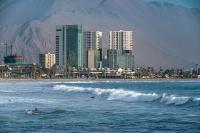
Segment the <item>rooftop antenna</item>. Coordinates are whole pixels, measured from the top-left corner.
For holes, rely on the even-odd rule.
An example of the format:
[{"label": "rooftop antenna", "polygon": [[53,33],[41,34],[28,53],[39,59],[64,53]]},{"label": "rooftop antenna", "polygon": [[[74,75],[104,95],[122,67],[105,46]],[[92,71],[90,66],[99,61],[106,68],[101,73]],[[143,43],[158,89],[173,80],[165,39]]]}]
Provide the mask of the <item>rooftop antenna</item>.
[{"label": "rooftop antenna", "polygon": [[4,44],[6,47],[6,56],[8,56],[8,43],[6,41]]},{"label": "rooftop antenna", "polygon": [[198,75],[198,68],[199,64],[195,64],[195,68]]},{"label": "rooftop antenna", "polygon": [[11,49],[11,55],[13,55],[13,44],[10,45]]}]

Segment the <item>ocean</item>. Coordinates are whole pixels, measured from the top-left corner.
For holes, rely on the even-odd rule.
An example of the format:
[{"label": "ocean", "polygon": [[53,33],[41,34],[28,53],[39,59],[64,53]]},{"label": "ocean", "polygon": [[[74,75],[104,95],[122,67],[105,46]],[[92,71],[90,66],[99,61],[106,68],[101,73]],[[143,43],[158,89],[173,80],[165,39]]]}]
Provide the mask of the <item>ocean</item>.
[{"label": "ocean", "polygon": [[21,82],[10,81],[0,82],[0,133],[82,133],[200,133],[200,81],[196,80],[140,80],[136,81],[116,80],[92,81],[83,81],[65,82],[51,81],[47,82],[41,81],[19,81]]}]

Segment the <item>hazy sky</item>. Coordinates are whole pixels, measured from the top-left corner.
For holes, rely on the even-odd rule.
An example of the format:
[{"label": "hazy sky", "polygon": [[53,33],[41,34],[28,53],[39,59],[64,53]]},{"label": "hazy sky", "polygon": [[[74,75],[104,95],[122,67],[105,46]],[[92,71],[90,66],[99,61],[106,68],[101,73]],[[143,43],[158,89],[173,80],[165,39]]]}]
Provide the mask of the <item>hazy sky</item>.
[{"label": "hazy sky", "polygon": [[191,7],[200,8],[200,0],[144,0],[147,1],[158,1],[171,3],[184,6],[189,7]]}]

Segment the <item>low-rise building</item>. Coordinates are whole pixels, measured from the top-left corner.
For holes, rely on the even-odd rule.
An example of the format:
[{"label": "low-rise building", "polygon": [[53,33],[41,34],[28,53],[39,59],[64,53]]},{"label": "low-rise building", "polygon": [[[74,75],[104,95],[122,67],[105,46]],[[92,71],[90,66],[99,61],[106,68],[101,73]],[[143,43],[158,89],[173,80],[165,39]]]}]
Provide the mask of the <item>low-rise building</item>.
[{"label": "low-rise building", "polygon": [[7,64],[22,64],[24,60],[23,56],[19,55],[11,55],[4,57],[4,63]]},{"label": "low-rise building", "polygon": [[44,68],[48,68],[49,69],[54,65],[56,60],[55,59],[55,54],[48,52],[49,53],[41,54],[40,53],[39,62],[40,60],[40,65]]}]

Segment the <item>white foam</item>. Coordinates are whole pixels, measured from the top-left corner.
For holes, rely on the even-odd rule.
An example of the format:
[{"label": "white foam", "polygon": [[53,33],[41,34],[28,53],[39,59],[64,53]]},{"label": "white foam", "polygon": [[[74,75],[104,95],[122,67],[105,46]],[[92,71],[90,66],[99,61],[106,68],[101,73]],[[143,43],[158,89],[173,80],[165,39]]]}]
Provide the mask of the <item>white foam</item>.
[{"label": "white foam", "polygon": [[200,100],[200,98],[194,98],[183,96],[168,95],[164,93],[163,94],[151,93],[143,93],[129,90],[119,89],[103,89],[99,88],[81,87],[75,86],[59,85],[55,85],[54,88],[56,90],[63,90],[69,92],[88,92],[92,93],[96,95],[105,95],[107,96],[107,100],[117,100],[133,102],[141,102],[154,101],[160,99],[160,103],[170,104],[181,105],[186,103],[191,99]]},{"label": "white foam", "polygon": [[200,101],[200,98],[195,98],[192,100],[196,101]]},{"label": "white foam", "polygon": [[174,95],[168,95],[164,93],[161,98],[160,102],[165,102],[163,103],[170,104],[181,105],[187,103],[185,102],[189,102],[187,101],[191,99],[190,97],[186,97],[182,96],[183,97],[178,97]]},{"label": "white foam", "polygon": [[97,95],[101,95],[105,94],[108,95],[107,100],[115,100],[132,101],[152,101],[158,99],[160,96],[158,94],[154,93],[149,93],[147,94],[134,91],[130,91],[121,89],[108,89],[92,88],[88,88],[72,86],[61,85],[57,85],[53,87],[55,88],[53,89],[58,90],[64,90],[68,92],[90,92]]}]

